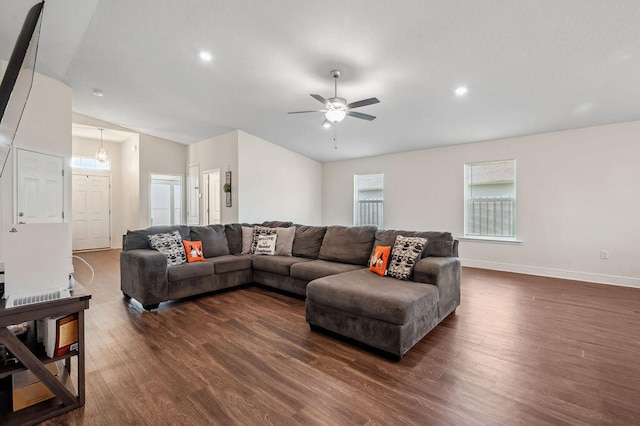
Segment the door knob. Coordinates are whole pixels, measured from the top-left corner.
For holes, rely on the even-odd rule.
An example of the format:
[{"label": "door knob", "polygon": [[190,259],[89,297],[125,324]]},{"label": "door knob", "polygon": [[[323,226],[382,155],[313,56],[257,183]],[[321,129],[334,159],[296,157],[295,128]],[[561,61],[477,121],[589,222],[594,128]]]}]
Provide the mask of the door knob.
[{"label": "door knob", "polygon": [[19,212],[18,216],[19,214],[19,217],[23,217],[24,215],[24,213],[23,212]]}]

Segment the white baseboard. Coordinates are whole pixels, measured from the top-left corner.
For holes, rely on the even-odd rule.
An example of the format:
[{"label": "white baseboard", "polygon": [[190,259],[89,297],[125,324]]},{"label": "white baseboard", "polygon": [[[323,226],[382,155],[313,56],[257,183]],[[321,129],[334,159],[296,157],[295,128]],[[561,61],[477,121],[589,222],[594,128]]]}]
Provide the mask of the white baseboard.
[{"label": "white baseboard", "polygon": [[469,259],[461,259],[462,265],[468,267],[518,273],[557,278],[596,283],[622,286],[640,288],[640,278],[616,276],[564,270],[536,267],[524,265],[510,264],[477,260]]}]

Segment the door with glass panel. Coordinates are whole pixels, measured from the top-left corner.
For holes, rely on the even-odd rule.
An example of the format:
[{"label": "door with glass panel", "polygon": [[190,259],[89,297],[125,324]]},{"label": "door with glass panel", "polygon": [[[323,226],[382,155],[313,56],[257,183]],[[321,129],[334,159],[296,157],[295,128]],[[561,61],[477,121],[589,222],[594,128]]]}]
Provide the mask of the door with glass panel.
[{"label": "door with glass panel", "polygon": [[177,175],[151,174],[150,201],[150,225],[173,225],[183,223],[182,212],[183,197],[182,182],[182,175]]}]

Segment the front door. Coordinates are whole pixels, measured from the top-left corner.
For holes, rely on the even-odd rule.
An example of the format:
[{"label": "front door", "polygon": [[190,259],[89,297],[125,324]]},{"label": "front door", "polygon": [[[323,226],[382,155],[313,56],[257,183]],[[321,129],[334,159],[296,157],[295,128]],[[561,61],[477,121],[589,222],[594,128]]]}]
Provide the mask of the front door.
[{"label": "front door", "polygon": [[17,148],[17,223],[56,223],[64,221],[63,204],[63,158]]},{"label": "front door", "polygon": [[73,175],[72,189],[73,229],[72,227],[73,250],[84,250],[106,248],[110,248],[110,178],[107,176]]}]

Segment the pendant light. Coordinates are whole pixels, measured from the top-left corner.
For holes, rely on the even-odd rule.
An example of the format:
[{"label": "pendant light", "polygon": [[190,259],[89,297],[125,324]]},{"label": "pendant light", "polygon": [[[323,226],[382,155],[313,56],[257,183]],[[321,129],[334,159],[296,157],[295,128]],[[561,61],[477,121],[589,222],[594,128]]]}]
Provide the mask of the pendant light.
[{"label": "pendant light", "polygon": [[96,159],[101,163],[105,163],[107,160],[107,151],[104,149],[103,144],[103,133],[104,129],[100,128],[101,136],[100,138],[101,142],[100,148],[98,150],[96,155]]}]

